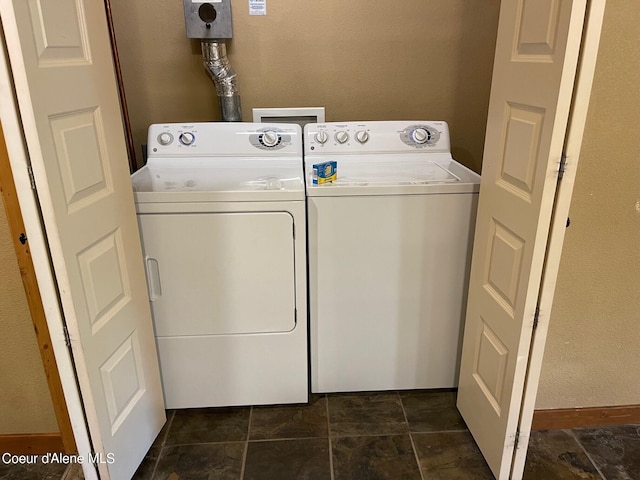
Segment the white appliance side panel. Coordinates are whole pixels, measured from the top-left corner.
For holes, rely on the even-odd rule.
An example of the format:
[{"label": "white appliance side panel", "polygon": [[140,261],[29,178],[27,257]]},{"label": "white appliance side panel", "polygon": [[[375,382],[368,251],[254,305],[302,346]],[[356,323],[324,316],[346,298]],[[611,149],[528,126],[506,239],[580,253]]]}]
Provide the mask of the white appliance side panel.
[{"label": "white appliance side panel", "polygon": [[287,212],[248,212],[240,213],[139,214],[139,216],[156,336],[215,335],[291,331],[295,326],[295,286],[293,216]]},{"label": "white appliance side panel", "polygon": [[462,326],[466,302],[471,247],[477,201],[476,194],[365,197],[333,197],[309,198],[308,208],[309,230],[309,259],[310,321],[312,392],[326,392],[455,387],[457,382]]},{"label": "white appliance side panel", "polygon": [[158,338],[157,343],[166,405],[168,409],[185,408],[296,403],[307,403],[308,394],[307,330],[300,325],[293,332],[274,334]]}]

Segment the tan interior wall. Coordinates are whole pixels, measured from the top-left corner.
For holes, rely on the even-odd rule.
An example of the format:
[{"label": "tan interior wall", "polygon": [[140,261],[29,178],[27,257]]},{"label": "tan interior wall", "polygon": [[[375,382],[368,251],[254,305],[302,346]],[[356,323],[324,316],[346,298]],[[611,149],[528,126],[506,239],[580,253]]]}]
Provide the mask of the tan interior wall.
[{"label": "tan interior wall", "polygon": [[4,204],[0,199],[0,382],[0,434],[50,433],[59,431],[42,364],[12,241],[10,236]]},{"label": "tan interior wall", "polygon": [[[247,0],[232,0],[234,37],[229,44],[229,59],[238,74],[244,120],[252,121],[251,108],[259,107],[325,106],[327,121],[412,119],[444,120],[450,123],[454,156],[478,172],[481,162],[500,0],[407,0],[400,2],[354,0],[350,1],[334,0],[317,1],[283,0],[268,2],[268,16],[249,16]],[[177,0],[158,0],[151,2],[111,0],[115,28],[128,104],[137,152],[146,140],[146,129],[150,123],[215,120],[219,118],[215,89],[202,67],[199,41],[186,39],[182,2]]]},{"label": "tan interior wall", "polygon": [[[233,0],[234,36],[229,45],[229,57],[238,75],[245,121],[250,120],[252,107],[303,106],[325,106],[327,120],[443,119],[450,123],[454,156],[476,171],[480,170],[499,6],[499,0],[405,0],[398,9],[388,2],[362,0],[310,2],[283,0],[268,3],[267,17],[249,16],[246,0]],[[633,133],[640,122],[639,56],[640,6],[636,0],[609,0],[584,145],[571,211],[572,226],[568,229],[538,399],[538,408],[552,408],[640,403],[640,363],[637,359],[639,340],[640,228],[639,171],[640,136]],[[161,0],[152,3],[111,0],[126,92],[137,151],[145,141],[149,123],[217,120],[219,116],[214,88],[202,68],[198,41],[185,38],[181,1]]]},{"label": "tan interior wall", "polygon": [[640,133],[640,3],[636,0],[610,0],[607,5],[585,135],[570,212],[571,226],[567,232],[552,315],[537,403],[537,408],[556,408],[640,404]]}]

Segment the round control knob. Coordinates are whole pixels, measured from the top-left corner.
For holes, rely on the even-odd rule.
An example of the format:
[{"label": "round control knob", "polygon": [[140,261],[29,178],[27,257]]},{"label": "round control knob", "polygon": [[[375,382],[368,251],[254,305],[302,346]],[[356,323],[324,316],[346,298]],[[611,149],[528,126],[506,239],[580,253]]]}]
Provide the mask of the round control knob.
[{"label": "round control knob", "polygon": [[275,132],[271,131],[267,131],[262,134],[261,138],[262,144],[268,147],[272,147],[276,146],[279,142],[280,140],[280,136]]},{"label": "round control knob", "polygon": [[413,141],[419,144],[423,144],[427,142],[430,138],[430,134],[429,133],[426,129],[422,128],[415,128],[411,134],[411,137]]},{"label": "round control knob", "polygon": [[366,143],[369,139],[369,135],[367,131],[363,130],[356,132],[355,137],[357,141],[361,144],[362,144]]},{"label": "round control knob", "polygon": [[161,143],[159,144],[164,146],[168,145],[173,141],[173,137],[170,133],[164,132],[165,133],[161,133],[158,137],[158,142]]},{"label": "round control knob", "polygon": [[193,133],[189,132],[183,132],[179,137],[179,141],[184,145],[188,146],[193,144],[195,140],[195,136]]},{"label": "round control knob", "polygon": [[338,143],[342,144],[346,143],[349,139],[349,134],[345,131],[339,131],[335,134],[335,138]]},{"label": "round control knob", "polygon": [[324,131],[320,131],[315,134],[315,139],[318,143],[323,144],[327,142],[329,137],[328,138],[328,134]]}]

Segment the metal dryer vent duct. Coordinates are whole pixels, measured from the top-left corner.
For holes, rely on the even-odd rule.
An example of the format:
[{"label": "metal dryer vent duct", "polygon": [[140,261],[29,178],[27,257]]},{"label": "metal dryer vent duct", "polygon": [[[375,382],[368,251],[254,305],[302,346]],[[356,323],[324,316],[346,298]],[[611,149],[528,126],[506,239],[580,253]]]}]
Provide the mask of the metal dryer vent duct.
[{"label": "metal dryer vent duct", "polygon": [[220,105],[222,120],[232,122],[242,121],[241,104],[237,84],[236,73],[231,66],[227,57],[225,39],[232,38],[231,0],[183,0],[185,21],[187,37],[200,40],[205,69],[215,84]]},{"label": "metal dryer vent duct", "polygon": [[227,56],[225,41],[218,41],[202,40],[201,43],[205,69],[215,84],[220,105],[222,120],[232,122],[238,122],[242,121],[241,101],[237,85],[237,75],[231,66]]}]

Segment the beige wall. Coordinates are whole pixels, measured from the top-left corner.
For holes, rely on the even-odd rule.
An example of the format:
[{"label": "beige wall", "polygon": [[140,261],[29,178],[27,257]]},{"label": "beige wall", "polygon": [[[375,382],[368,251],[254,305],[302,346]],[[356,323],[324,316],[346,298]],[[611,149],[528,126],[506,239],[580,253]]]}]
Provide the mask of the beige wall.
[{"label": "beige wall", "polygon": [[57,432],[58,428],[32,323],[8,226],[4,205],[0,199],[0,391],[0,434],[16,434]]},{"label": "beige wall", "polygon": [[[450,123],[454,156],[476,170],[480,169],[499,7],[499,0],[407,0],[400,2],[354,0],[347,2],[339,0],[314,1],[282,0],[268,2],[268,16],[249,16],[247,0],[232,0],[234,36],[229,45],[229,57],[238,74],[244,119],[251,122],[251,108],[258,107],[325,106],[327,121],[409,119],[444,120]],[[186,39],[181,1],[132,2],[127,0],[111,0],[123,77],[137,152],[146,140],[146,129],[150,123],[212,120],[220,118],[214,88],[202,67],[198,41]]]},{"label": "beige wall", "polygon": [[[389,9],[390,2],[327,0],[319,3],[284,0],[269,3],[267,17],[248,16],[247,0],[233,0],[234,36],[229,48],[231,62],[238,73],[245,121],[251,119],[251,107],[300,106],[325,106],[328,120],[441,119],[450,122],[454,156],[476,170],[480,169],[499,5],[499,0],[405,0],[399,8]],[[639,135],[634,133],[640,124],[639,54],[640,6],[636,0],[609,0],[585,140],[571,212],[572,227],[568,229],[538,399],[538,408],[627,404],[640,404],[640,364],[637,353],[640,347],[640,250]],[[152,122],[209,121],[219,118],[214,88],[202,69],[198,41],[185,39],[181,1],[161,0],[152,3],[111,0],[123,74],[137,151],[146,140],[146,129]]]},{"label": "beige wall", "polygon": [[570,213],[572,223],[567,232],[552,315],[537,403],[538,408],[640,404],[640,82],[640,3],[636,0],[608,0],[605,19],[581,157]]}]

